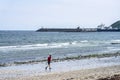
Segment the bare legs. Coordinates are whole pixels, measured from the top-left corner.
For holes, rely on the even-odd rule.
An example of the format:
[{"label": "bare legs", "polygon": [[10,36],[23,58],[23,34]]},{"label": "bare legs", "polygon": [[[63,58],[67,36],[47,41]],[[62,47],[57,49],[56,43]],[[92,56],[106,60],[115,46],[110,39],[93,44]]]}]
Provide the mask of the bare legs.
[{"label": "bare legs", "polygon": [[51,69],[50,64],[47,64],[49,65],[45,67],[46,71],[48,67],[50,71]]}]

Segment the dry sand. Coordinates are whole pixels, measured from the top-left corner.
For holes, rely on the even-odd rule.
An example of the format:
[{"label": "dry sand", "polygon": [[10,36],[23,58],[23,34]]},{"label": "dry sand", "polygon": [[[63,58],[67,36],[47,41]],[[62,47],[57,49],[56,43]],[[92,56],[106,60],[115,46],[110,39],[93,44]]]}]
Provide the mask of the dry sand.
[{"label": "dry sand", "polygon": [[[11,77],[12,78],[8,77],[4,78],[5,79],[0,79],[1,80],[96,80],[100,78],[104,78],[109,77],[115,75],[120,75],[120,65],[118,65],[116,66],[104,67],[91,69],[87,69],[74,71],[65,72],[55,73],[49,72],[48,74],[42,75],[39,74],[35,76],[28,76],[14,77],[15,78]],[[120,80],[119,78],[118,80]]]}]

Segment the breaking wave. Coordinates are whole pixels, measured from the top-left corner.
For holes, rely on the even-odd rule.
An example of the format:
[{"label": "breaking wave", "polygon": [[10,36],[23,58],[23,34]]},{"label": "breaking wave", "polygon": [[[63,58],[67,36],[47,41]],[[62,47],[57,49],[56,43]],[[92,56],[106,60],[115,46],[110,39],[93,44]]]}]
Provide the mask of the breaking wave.
[{"label": "breaking wave", "polygon": [[97,46],[101,44],[101,45],[108,44],[120,44],[120,40],[105,41],[92,41],[85,40],[81,41],[77,41],[65,42],[49,43],[37,44],[23,45],[9,46],[0,46],[0,51],[7,51],[22,50],[29,50],[42,49],[55,48],[59,48],[74,47],[84,47],[93,46]]},{"label": "breaking wave", "polygon": [[[112,57],[116,57],[120,56],[120,52],[115,52],[117,53],[110,53],[96,54],[83,55],[73,56],[60,58],[52,59],[53,62],[56,62],[68,60],[76,60],[85,59],[89,58],[87,59],[92,58],[99,58]],[[32,60],[28,61],[30,60],[26,61],[16,61],[12,63],[0,63],[0,67],[3,67],[15,65],[29,64],[34,63],[44,62],[48,61],[45,59],[41,59],[43,60]]]},{"label": "breaking wave", "polygon": [[120,40],[111,40],[111,44],[120,44]]},{"label": "breaking wave", "polygon": [[40,49],[53,48],[62,48],[72,46],[78,46],[83,45],[80,43],[84,43],[88,41],[84,41],[78,42],[79,41],[74,41],[72,42],[65,42],[53,43],[49,43],[37,44],[23,45],[9,46],[0,46],[0,50],[2,51],[6,51],[7,49],[7,51],[16,50],[27,50],[36,49]]}]

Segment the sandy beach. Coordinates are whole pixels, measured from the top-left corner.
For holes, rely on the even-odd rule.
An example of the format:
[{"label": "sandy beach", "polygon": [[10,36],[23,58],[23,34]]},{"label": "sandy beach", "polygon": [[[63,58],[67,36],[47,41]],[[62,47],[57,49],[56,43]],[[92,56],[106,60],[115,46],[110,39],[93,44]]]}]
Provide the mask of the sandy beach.
[{"label": "sandy beach", "polygon": [[[47,74],[43,75],[39,75],[35,76],[36,75],[32,76],[27,76],[13,77],[9,78],[11,77],[7,77],[3,79],[4,78],[0,78],[0,80],[97,80],[97,79],[109,77],[115,75],[120,75],[120,65],[116,65],[116,66],[103,67],[90,69],[79,70],[73,71],[64,72],[56,73],[50,72]],[[118,80],[120,80],[119,78]]]},{"label": "sandy beach", "polygon": [[73,71],[62,73],[57,73],[41,76],[37,76],[26,78],[24,79],[29,80],[96,80],[96,79],[108,77],[117,74],[115,75],[120,74],[120,65],[118,66],[105,67],[92,69],[83,70]]}]

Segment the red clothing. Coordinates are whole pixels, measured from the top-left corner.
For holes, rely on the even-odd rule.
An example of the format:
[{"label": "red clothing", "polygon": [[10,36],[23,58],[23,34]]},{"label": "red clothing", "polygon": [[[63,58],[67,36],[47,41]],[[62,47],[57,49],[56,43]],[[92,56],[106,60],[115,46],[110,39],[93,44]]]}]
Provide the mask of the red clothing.
[{"label": "red clothing", "polygon": [[52,61],[51,60],[51,56],[48,57],[48,62]]}]

